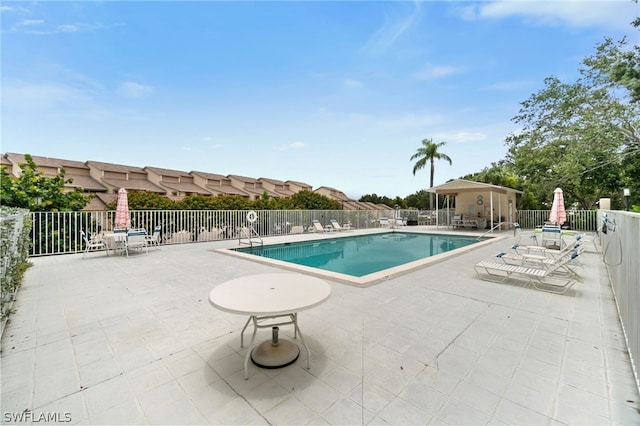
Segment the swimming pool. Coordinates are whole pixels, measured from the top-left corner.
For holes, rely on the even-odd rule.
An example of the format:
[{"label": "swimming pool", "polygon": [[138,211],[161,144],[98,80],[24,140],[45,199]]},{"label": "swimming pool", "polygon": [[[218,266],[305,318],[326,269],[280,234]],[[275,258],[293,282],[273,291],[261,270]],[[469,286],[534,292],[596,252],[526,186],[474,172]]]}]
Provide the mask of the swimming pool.
[{"label": "swimming pool", "polygon": [[484,242],[489,238],[483,238],[479,240],[477,236],[412,232],[386,232],[380,233],[336,237],[260,246],[235,248],[231,250],[234,254],[254,260],[354,284],[370,284],[384,279],[401,272],[405,272],[441,259],[445,256]]}]

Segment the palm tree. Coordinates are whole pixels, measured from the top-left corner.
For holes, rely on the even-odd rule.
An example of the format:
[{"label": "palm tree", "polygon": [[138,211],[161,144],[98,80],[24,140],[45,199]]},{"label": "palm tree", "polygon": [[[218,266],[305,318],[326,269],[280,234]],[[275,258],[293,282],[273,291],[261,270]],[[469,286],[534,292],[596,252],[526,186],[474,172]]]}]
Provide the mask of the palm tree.
[{"label": "palm tree", "polygon": [[[435,159],[448,161],[451,166],[452,161],[449,156],[438,151],[438,149],[446,144],[445,142],[434,143],[432,139],[423,139],[421,147],[417,149],[416,153],[412,155],[410,159],[413,160],[418,159],[413,168],[414,177],[417,171],[425,167],[428,160],[430,163],[430,184],[429,188],[433,187],[434,181],[434,172],[435,168],[434,163]],[[433,194],[430,192],[429,203],[430,210],[433,210]]]}]

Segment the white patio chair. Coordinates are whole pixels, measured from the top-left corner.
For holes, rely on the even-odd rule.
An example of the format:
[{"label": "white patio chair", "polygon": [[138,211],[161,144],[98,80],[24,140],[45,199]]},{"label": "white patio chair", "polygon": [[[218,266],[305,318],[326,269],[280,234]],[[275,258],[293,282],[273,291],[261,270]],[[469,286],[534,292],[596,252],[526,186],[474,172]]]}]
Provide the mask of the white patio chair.
[{"label": "white patio chair", "polygon": [[108,248],[106,243],[103,239],[99,238],[93,238],[89,239],[84,231],[81,230],[80,233],[81,237],[85,244],[85,248],[82,257],[83,260],[90,251],[96,251],[105,250],[108,256],[109,255]]},{"label": "white patio chair", "polygon": [[132,230],[127,233],[126,252],[128,257],[130,248],[131,249],[145,250],[148,255],[148,250],[147,235],[146,230],[142,229],[143,230]]},{"label": "white patio chair", "polygon": [[159,248],[160,239],[161,227],[162,226],[155,226],[153,234],[149,235],[146,236],[146,241],[148,246]]}]

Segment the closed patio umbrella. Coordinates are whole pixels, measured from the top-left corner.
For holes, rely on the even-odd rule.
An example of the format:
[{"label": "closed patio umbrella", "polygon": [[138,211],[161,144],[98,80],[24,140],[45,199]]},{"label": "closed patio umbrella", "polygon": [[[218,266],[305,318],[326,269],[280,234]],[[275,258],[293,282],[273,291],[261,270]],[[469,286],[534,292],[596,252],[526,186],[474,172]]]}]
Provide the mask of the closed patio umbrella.
[{"label": "closed patio umbrella", "polygon": [[549,217],[549,222],[554,224],[561,225],[565,223],[566,219],[566,213],[565,209],[563,196],[563,192],[561,188],[556,188],[554,192],[554,196],[551,211]]},{"label": "closed patio umbrella", "polygon": [[118,228],[127,228],[127,229],[131,227],[131,222],[129,212],[127,192],[124,188],[120,188],[118,192],[116,211],[115,220],[115,227]]}]

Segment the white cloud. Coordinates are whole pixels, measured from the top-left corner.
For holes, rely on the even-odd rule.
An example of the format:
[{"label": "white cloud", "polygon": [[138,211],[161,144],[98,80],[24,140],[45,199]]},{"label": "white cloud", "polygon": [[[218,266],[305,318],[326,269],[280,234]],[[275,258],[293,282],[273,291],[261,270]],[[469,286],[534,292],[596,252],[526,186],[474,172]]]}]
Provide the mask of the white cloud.
[{"label": "white cloud", "polygon": [[358,89],[363,87],[365,85],[360,81],[357,80],[348,78],[343,81],[344,86],[345,86],[350,89]]},{"label": "white cloud", "polygon": [[10,107],[23,109],[44,110],[51,109],[59,105],[72,106],[88,103],[91,99],[85,91],[79,89],[65,84],[49,83],[36,84],[19,82],[18,83],[3,84],[3,103],[5,107]]},{"label": "white cloud", "polygon": [[145,98],[149,96],[155,92],[154,86],[145,85],[129,81],[120,83],[118,90],[119,94],[125,97],[135,99],[141,99]]},{"label": "white cloud", "polygon": [[41,25],[45,23],[45,21],[41,19],[26,19],[21,21],[16,24],[16,27],[21,27],[32,26]]},{"label": "white cloud", "polygon": [[306,143],[302,142],[295,142],[289,145],[293,149],[303,149],[307,147],[308,146]]},{"label": "white cloud", "polygon": [[292,142],[294,143],[280,145],[273,148],[274,150],[283,152],[291,150],[295,150],[307,148],[308,146],[309,145],[303,142]]},{"label": "white cloud", "polygon": [[[418,23],[420,16],[420,2],[417,1],[413,3],[413,9],[408,13],[404,12],[399,16],[392,17],[387,15],[383,24],[370,38],[362,49],[363,52],[376,55],[385,53],[390,48],[391,48],[400,37]],[[400,2],[400,5],[404,6],[404,2]]]},{"label": "white cloud", "polygon": [[630,0],[586,1],[515,1],[509,0],[480,3],[479,5],[460,8],[459,11],[464,19],[502,19],[514,16],[519,16],[537,25],[552,26],[567,25],[571,27],[602,27],[626,30],[630,28],[630,23],[638,14],[638,5]]},{"label": "white cloud", "polygon": [[451,75],[459,74],[464,72],[463,68],[451,66],[433,66],[429,65],[422,70],[414,74],[414,78],[422,80],[429,80],[447,77]]}]

